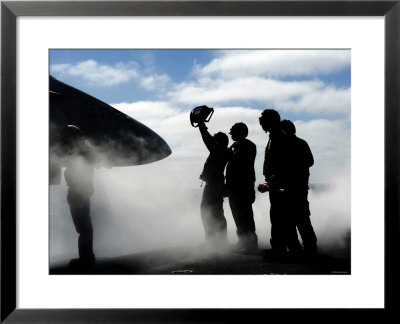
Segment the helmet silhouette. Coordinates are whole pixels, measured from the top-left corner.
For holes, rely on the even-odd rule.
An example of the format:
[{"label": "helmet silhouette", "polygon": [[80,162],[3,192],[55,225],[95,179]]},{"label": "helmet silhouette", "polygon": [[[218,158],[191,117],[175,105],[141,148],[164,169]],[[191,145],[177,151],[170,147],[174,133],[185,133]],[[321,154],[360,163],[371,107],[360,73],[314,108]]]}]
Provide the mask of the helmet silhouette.
[{"label": "helmet silhouette", "polygon": [[66,125],[62,131],[61,136],[61,142],[65,145],[73,144],[74,143],[78,141],[83,139],[83,134],[79,127],[78,127],[74,125]]}]

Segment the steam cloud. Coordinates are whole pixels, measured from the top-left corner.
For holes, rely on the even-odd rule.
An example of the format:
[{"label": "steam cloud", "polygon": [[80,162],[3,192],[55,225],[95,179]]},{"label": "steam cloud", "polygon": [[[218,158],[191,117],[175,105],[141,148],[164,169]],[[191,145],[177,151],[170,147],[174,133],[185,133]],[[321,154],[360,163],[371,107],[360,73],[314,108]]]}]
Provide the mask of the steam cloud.
[{"label": "steam cloud", "polygon": [[[196,246],[204,242],[204,232],[200,214],[200,204],[202,191],[201,182],[198,177],[208,153],[203,144],[197,129],[193,129],[189,124],[187,113],[182,113],[164,121],[164,125],[174,121],[182,128],[160,127],[155,130],[169,143],[174,143],[172,155],[163,160],[149,164],[131,167],[95,168],[94,184],[95,192],[91,199],[91,213],[94,230],[94,249],[97,257],[112,257],[174,246]],[[320,249],[335,249],[346,248],[346,236],[350,231],[350,197],[349,148],[342,149],[346,139],[333,153],[322,148],[319,132],[320,127],[331,127],[336,136],[325,135],[323,147],[334,147],[340,136],[347,136],[343,122],[336,123],[326,121],[312,122],[297,122],[299,137],[302,132],[311,136],[309,142],[317,162],[315,167],[311,168],[311,182],[326,184],[317,186],[309,194],[312,222],[317,236]],[[59,186],[50,186],[50,263],[77,256],[77,234],[73,225],[66,199],[67,189],[63,175]],[[256,200],[253,206],[257,231],[261,247],[269,247],[270,230],[268,194],[257,193]],[[249,138],[257,144],[258,150],[256,163],[257,183],[264,181],[261,174],[263,155],[267,138],[256,125],[254,112],[246,109],[240,112],[241,120],[248,124],[250,131]],[[226,131],[234,122],[237,108],[227,109],[216,109],[215,118],[209,124],[211,134],[220,130]],[[228,203],[225,198],[224,209],[228,224],[228,237],[231,243],[237,242],[236,229]],[[108,159],[110,152],[98,151],[99,159]],[[328,164],[332,153],[340,162]]]}]

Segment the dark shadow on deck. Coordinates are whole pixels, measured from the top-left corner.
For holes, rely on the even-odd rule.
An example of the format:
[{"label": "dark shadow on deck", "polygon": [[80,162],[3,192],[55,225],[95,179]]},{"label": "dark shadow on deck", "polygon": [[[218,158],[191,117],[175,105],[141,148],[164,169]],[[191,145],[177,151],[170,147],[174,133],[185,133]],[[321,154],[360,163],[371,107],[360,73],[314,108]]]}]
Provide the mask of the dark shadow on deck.
[{"label": "dark shadow on deck", "polygon": [[264,254],[260,251],[252,254],[244,254],[232,251],[218,252],[211,252],[203,247],[193,247],[189,248],[172,248],[112,258],[99,258],[94,267],[86,269],[75,269],[68,266],[69,260],[50,266],[50,274],[57,275],[73,274],[124,275],[143,274],[154,275],[218,275],[252,275],[257,274],[272,275],[350,275],[350,256],[337,257],[325,254],[319,254],[312,259],[296,258],[275,259]]}]

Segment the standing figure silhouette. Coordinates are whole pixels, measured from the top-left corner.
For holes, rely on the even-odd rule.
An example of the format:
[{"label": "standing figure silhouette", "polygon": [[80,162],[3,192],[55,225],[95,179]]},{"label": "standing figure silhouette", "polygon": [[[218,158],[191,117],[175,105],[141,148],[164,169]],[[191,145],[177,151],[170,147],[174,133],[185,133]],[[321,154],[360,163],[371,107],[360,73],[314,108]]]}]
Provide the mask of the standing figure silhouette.
[{"label": "standing figure silhouette", "polygon": [[71,216],[76,230],[79,235],[78,244],[79,258],[71,260],[70,266],[79,267],[89,267],[94,265],[95,261],[95,256],[93,252],[93,233],[92,222],[90,216],[90,198],[94,192],[93,180],[95,159],[92,151],[89,146],[85,143],[83,135],[80,129],[73,125],[68,125],[63,129],[61,137],[63,158],[65,159],[66,168],[64,175],[68,188],[67,200],[70,207]]},{"label": "standing figure silhouette", "polygon": [[290,219],[292,219],[301,237],[303,245],[304,251],[307,255],[314,255],[317,251],[317,238],[310,220],[310,211],[308,198],[310,167],[313,166],[314,162],[313,156],[310,147],[306,141],[296,136],[296,126],[289,120],[281,120],[281,129],[288,135],[292,150],[291,153],[291,166],[288,172],[290,172],[286,189],[290,201],[289,208]]},{"label": "standing figure silhouette", "polygon": [[210,244],[212,248],[223,248],[228,245],[227,234],[227,223],[224,214],[223,206],[224,190],[224,171],[228,161],[229,153],[228,145],[229,141],[228,137],[225,133],[219,132],[213,136],[208,132],[207,128],[203,122],[198,122],[199,129],[205,145],[210,153],[204,165],[200,178],[206,183],[203,191],[201,205],[201,215],[206,237],[206,241]]},{"label": "standing figure silhouette", "polygon": [[231,137],[234,142],[231,146],[229,160],[226,171],[226,187],[230,206],[237,230],[238,241],[237,248],[246,252],[252,252],[258,249],[258,238],[256,234],[256,230],[252,205],[255,200],[255,192],[254,190],[255,176],[254,164],[256,155],[256,145],[246,138],[248,135],[248,129],[245,123],[236,123],[231,127],[230,132]]},{"label": "standing figure silhouette", "polygon": [[288,186],[291,181],[291,167],[293,151],[292,142],[289,137],[281,128],[281,122],[279,113],[275,110],[271,109],[267,109],[263,111],[259,121],[262,128],[266,133],[269,133],[269,140],[265,150],[263,173],[267,184],[260,184],[258,190],[261,192],[269,191],[270,205],[271,237],[270,241],[272,249],[275,255],[280,257],[286,255],[288,248],[291,253],[296,253],[301,252],[302,248],[298,240],[297,231],[293,219],[290,218],[291,213],[290,208],[291,200],[291,196],[288,191]]}]

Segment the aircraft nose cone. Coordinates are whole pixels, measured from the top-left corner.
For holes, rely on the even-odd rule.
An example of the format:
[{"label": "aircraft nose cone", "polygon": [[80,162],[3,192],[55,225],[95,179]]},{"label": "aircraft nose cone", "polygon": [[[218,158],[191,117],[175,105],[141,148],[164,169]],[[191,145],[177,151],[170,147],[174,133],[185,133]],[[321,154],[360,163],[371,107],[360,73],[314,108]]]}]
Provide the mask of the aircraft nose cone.
[{"label": "aircraft nose cone", "polygon": [[165,158],[172,153],[171,149],[164,139],[151,129],[134,119],[96,98],[86,93],[64,83],[50,76],[50,147],[56,147],[59,143],[61,130],[67,125],[75,125],[80,128],[88,141],[92,144],[100,158],[108,166],[129,166],[145,164],[155,162]]}]

